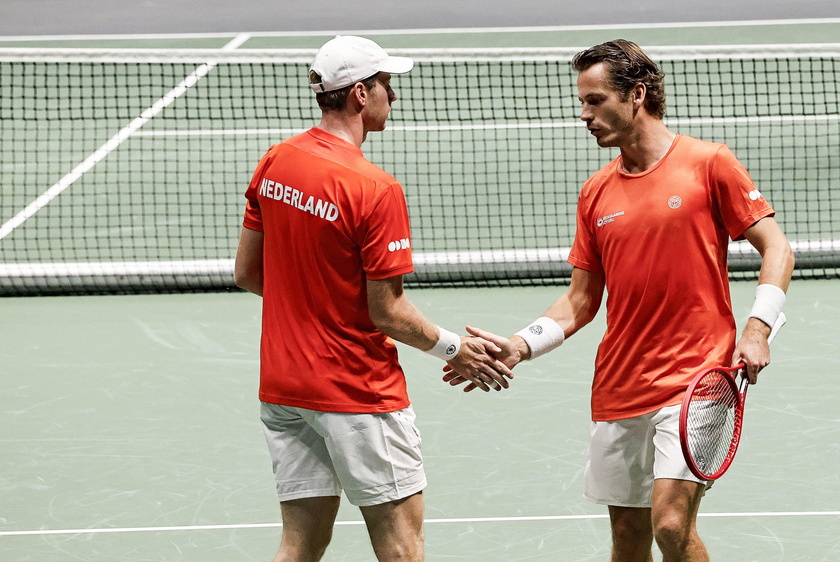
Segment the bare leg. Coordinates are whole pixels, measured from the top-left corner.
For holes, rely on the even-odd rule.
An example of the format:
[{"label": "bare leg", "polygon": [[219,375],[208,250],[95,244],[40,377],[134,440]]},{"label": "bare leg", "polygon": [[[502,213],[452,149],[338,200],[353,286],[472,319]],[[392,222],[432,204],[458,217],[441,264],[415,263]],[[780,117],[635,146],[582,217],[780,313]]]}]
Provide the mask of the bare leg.
[{"label": "bare leg", "polygon": [[340,501],[340,496],[329,496],[286,501],[281,503],[282,527],[282,536],[279,550],[273,562],[316,562],[321,559],[332,537],[332,532]]},{"label": "bare leg", "polygon": [[637,508],[609,506],[609,510],[613,542],[611,562],[653,562],[651,550],[653,542],[653,533],[651,521],[651,508]]},{"label": "bare leg", "polygon": [[708,562],[709,558],[705,547],[697,532],[696,521],[701,499],[706,485],[688,481],[668,479],[657,479],[654,484],[652,518],[655,539],[663,555],[663,562]]},{"label": "bare leg", "polygon": [[375,506],[362,507],[361,511],[366,523],[375,554],[380,562],[402,561],[411,562],[419,562],[424,560],[424,544],[423,523],[424,505],[422,493],[418,493],[403,499]]}]

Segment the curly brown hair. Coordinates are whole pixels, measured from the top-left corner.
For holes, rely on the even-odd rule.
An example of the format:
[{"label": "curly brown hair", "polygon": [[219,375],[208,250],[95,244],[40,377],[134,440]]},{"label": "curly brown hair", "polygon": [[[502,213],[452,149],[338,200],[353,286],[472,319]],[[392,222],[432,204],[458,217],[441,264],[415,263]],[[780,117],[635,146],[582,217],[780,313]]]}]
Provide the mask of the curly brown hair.
[{"label": "curly brown hair", "polygon": [[633,42],[622,39],[616,39],[587,49],[576,54],[572,60],[572,66],[578,72],[582,72],[601,62],[606,63],[609,77],[615,90],[626,99],[634,87],[640,83],[645,85],[646,93],[644,106],[648,113],[661,120],[664,116],[666,106],[665,102],[664,79],[665,75],[641,48]]}]

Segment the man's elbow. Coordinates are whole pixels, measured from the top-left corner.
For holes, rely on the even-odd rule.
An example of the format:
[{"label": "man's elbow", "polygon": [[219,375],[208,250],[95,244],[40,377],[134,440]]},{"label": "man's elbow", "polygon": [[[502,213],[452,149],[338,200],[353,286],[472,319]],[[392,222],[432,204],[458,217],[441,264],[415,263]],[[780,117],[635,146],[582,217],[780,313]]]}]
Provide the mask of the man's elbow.
[{"label": "man's elbow", "polygon": [[262,295],[262,276],[254,272],[246,272],[238,269],[234,271],[234,285],[244,290],[258,295]]},{"label": "man's elbow", "polygon": [[791,273],[794,269],[796,260],[795,255],[791,248],[789,243],[785,245],[785,253],[784,257],[787,271]]},{"label": "man's elbow", "polygon": [[[796,257],[788,241],[783,239],[782,243],[777,244],[773,249],[773,255],[772,262],[782,277],[789,280],[795,267]],[[765,260],[768,255],[765,251]]]},{"label": "man's elbow", "polygon": [[238,262],[234,269],[233,281],[235,286],[239,288],[247,290],[248,282],[247,276],[244,271],[240,268]]},{"label": "man's elbow", "polygon": [[394,325],[394,317],[386,312],[388,311],[381,310],[375,307],[369,307],[369,316],[376,329],[385,334],[388,335],[393,331]]}]

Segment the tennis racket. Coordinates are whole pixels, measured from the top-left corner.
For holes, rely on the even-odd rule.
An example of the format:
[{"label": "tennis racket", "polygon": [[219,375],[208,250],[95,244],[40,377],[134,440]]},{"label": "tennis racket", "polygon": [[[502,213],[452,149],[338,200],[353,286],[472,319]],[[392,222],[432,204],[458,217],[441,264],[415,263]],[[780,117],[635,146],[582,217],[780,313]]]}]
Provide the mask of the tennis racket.
[{"label": "tennis racket", "polygon": [[[684,457],[691,472],[699,478],[707,481],[719,479],[730,466],[737,450],[742,430],[746,395],[748,386],[748,377],[742,371],[740,383],[736,382],[736,375],[746,367],[742,362],[732,367],[715,367],[699,373],[691,382],[683,399],[680,418],[680,441]],[[769,344],[786,321],[785,315],[781,313],[768,338]]]}]

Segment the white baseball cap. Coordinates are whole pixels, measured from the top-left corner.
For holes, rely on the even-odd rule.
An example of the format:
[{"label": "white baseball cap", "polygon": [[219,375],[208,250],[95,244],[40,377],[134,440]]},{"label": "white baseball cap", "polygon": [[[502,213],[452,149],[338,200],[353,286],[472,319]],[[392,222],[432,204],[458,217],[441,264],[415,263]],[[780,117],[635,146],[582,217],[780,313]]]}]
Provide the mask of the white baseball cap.
[{"label": "white baseball cap", "polygon": [[337,36],[320,47],[309,69],[321,76],[322,82],[309,85],[317,93],[341,89],[371,77],[380,72],[399,74],[409,72],[415,63],[410,58],[389,56],[379,45],[368,39],[356,36]]}]

